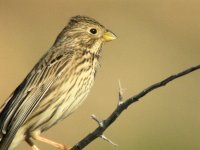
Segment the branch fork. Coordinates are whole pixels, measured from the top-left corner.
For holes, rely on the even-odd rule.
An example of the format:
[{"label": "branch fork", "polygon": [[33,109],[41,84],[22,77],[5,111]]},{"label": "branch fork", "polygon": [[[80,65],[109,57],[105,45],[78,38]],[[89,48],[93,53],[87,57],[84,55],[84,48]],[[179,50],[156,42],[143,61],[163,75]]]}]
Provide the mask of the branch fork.
[{"label": "branch fork", "polygon": [[[105,141],[109,143],[114,146],[119,146],[113,142],[103,134],[102,133],[99,137]],[[94,114],[92,115],[91,116],[91,117],[94,121],[98,123],[99,127],[102,127],[103,129],[104,125],[103,121],[100,121]]]},{"label": "branch fork", "polygon": [[104,122],[100,120],[93,114],[91,115],[91,119],[92,119],[96,122],[97,122],[99,126],[103,128],[104,126]]}]

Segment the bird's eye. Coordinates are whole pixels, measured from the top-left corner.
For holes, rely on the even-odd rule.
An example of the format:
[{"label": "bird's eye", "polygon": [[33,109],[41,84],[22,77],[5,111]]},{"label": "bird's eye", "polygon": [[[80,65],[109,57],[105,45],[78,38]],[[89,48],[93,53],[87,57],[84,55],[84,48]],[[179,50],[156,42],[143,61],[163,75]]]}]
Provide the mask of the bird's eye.
[{"label": "bird's eye", "polygon": [[90,31],[92,34],[96,34],[97,32],[98,31],[94,28],[90,29]]}]

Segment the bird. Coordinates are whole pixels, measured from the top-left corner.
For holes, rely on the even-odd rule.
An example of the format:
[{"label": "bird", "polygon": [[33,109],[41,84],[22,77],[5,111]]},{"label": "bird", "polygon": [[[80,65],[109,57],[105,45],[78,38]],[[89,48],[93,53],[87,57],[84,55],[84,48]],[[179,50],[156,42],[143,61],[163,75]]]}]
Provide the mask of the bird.
[{"label": "bird", "polygon": [[39,150],[38,146],[34,143],[35,140],[43,142],[62,150],[66,150],[70,149],[69,147],[49,139],[41,135],[45,131],[64,119],[74,112],[82,103],[86,98],[95,81],[96,74],[101,63],[100,59],[102,56],[102,47],[105,43],[113,40],[118,37],[111,31],[94,19],[90,17],[82,15],[77,15],[69,19],[68,23],[58,35],[54,43],[53,44],[36,64],[33,68],[0,108],[0,150],[13,150],[23,141],[27,142],[33,150]]}]

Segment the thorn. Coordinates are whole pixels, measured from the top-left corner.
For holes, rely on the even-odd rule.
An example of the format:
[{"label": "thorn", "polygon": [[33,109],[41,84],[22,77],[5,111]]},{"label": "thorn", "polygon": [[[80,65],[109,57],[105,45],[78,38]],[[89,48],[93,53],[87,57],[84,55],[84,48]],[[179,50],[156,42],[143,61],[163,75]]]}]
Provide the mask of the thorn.
[{"label": "thorn", "polygon": [[101,138],[109,143],[114,146],[118,146],[119,145],[113,142],[104,135],[101,135],[100,138]]},{"label": "thorn", "polygon": [[93,113],[91,116],[91,120],[92,119],[97,122],[100,127],[103,127],[104,126],[103,121],[100,121]]},{"label": "thorn", "polygon": [[118,81],[119,87],[119,99],[118,106],[119,106],[124,103],[123,100],[123,96],[125,89],[122,88],[120,80]]}]

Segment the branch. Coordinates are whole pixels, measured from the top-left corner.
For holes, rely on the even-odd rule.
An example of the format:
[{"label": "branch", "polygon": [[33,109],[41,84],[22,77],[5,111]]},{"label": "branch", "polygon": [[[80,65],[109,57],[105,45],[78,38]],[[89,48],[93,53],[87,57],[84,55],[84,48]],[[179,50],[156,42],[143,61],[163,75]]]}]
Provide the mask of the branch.
[{"label": "branch", "polygon": [[[108,118],[102,121],[101,120],[101,125],[98,126],[93,132],[89,134],[80,141],[70,149],[73,150],[80,150],[87,146],[89,144],[94,140],[99,137],[102,137],[105,130],[118,118],[120,114],[132,104],[135,102],[136,102],[141,98],[150,92],[167,84],[172,81],[176,79],[192,72],[196,70],[200,69],[200,65],[199,65],[192,67],[176,74],[174,75],[172,75],[163,80],[148,87],[139,93],[123,102],[121,101],[122,97],[121,93],[119,93],[120,105],[117,106],[117,107]],[[119,82],[119,84],[121,90],[121,85]]]}]

